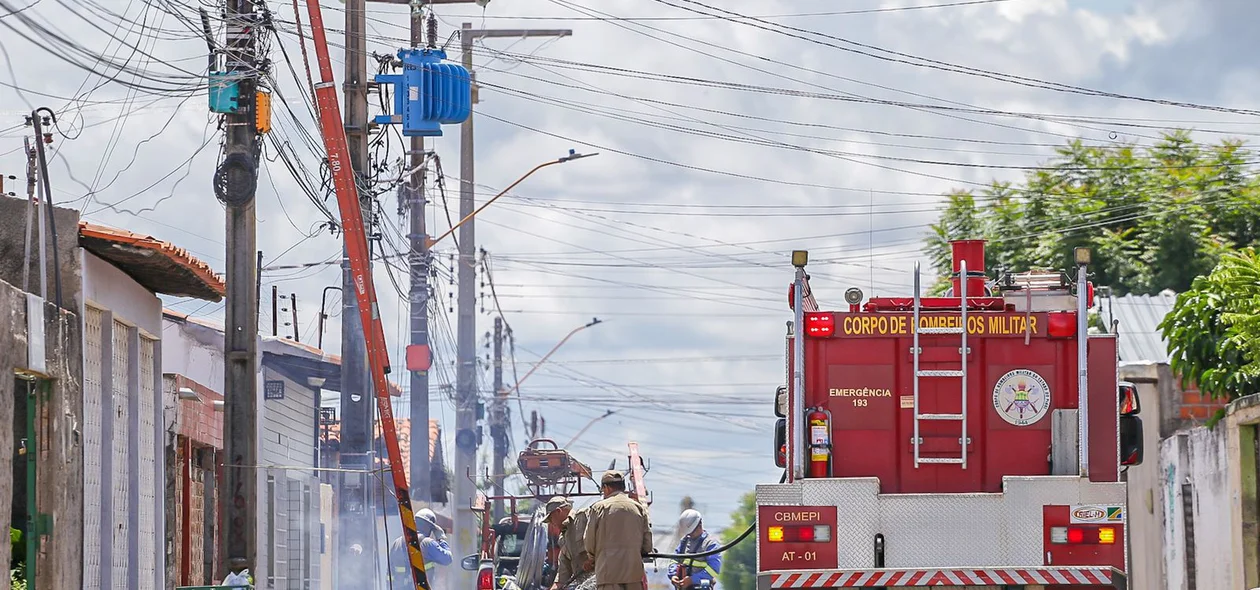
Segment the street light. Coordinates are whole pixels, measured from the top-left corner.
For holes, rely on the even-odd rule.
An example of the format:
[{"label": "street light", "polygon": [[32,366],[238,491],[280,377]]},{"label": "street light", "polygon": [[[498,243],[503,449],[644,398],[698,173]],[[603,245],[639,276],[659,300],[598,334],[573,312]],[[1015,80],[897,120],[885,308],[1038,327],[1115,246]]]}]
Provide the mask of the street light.
[{"label": "street light", "polygon": [[606,418],[617,412],[614,410],[606,410],[605,414],[598,416],[594,418],[567,442],[564,446],[566,449],[570,447],[592,426],[597,422]]},{"label": "street light", "polygon": [[598,153],[586,154],[580,154],[570,148],[569,155],[540,164],[532,169],[467,216],[462,219],[437,238],[429,239],[428,246],[430,248],[451,234],[458,228],[515,187],[538,170],[552,165],[566,163],[575,160],[598,155]]},{"label": "street light", "polygon": [[524,381],[540,366],[570,338],[578,332],[596,325],[603,322],[597,318],[593,318],[592,321],[582,326],[577,327],[568,334],[558,343],[537,363],[514,385],[510,393],[519,393],[519,388]]}]

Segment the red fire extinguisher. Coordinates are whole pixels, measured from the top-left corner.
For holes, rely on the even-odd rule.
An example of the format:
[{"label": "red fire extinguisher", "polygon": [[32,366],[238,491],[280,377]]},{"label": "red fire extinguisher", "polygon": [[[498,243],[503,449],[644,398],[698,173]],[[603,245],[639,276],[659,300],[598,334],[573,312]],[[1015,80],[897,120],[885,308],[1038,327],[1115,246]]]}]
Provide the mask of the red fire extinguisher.
[{"label": "red fire extinguisher", "polygon": [[831,452],[829,420],[829,414],[823,408],[813,408],[807,415],[810,431],[810,459],[809,474],[811,478],[824,478],[829,476]]}]

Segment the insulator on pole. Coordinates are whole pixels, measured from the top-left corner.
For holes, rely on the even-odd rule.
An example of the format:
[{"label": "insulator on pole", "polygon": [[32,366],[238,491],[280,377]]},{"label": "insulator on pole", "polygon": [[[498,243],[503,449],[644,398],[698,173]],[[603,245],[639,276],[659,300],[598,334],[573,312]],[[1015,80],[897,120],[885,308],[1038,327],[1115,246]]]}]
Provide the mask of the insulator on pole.
[{"label": "insulator on pole", "polygon": [[436,48],[438,29],[438,23],[435,14],[430,10],[427,26],[427,46],[430,48]]}]

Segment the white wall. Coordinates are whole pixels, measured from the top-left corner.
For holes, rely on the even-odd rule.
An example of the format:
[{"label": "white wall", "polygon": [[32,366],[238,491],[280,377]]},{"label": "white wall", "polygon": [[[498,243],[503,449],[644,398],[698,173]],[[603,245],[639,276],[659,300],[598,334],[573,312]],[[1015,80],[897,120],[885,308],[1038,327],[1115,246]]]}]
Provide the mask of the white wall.
[{"label": "white wall", "polygon": [[99,258],[85,250],[81,250],[83,254],[83,280],[84,300],[96,307],[112,311],[115,319],[134,325],[156,339],[162,333],[162,307],[160,299],[114,265]]},{"label": "white wall", "polygon": [[222,332],[190,322],[182,323],[163,318],[161,333],[162,340],[163,372],[182,375],[218,393],[223,393],[225,376]]},{"label": "white wall", "polygon": [[[1229,493],[1230,487],[1226,445],[1226,430],[1223,426],[1212,430],[1201,427],[1179,433],[1160,443],[1158,459],[1163,471],[1164,491],[1162,498],[1167,515],[1163,529],[1164,558],[1168,590],[1183,590],[1189,588],[1190,558],[1188,551],[1193,550],[1193,573],[1197,589],[1215,589],[1242,588],[1242,579],[1235,579],[1236,567],[1231,563],[1233,526],[1231,517],[1234,502]],[[1189,492],[1188,500],[1183,492]],[[1193,534],[1187,534],[1192,526]]]},{"label": "white wall", "polygon": [[1128,467],[1123,476],[1128,486],[1129,518],[1126,538],[1129,542],[1129,562],[1130,584],[1131,588],[1156,589],[1164,588],[1165,580],[1163,550],[1163,526],[1167,503],[1162,501],[1164,471],[1159,452],[1160,396],[1158,385],[1159,370],[1155,364],[1123,364],[1120,368],[1121,379],[1133,382],[1137,387],[1141,405],[1140,417],[1143,422],[1145,456],[1142,464]]},{"label": "white wall", "polygon": [[144,590],[163,587],[165,548],[162,542],[165,511],[165,420],[162,410],[161,365],[162,308],[159,298],[113,265],[81,249],[84,344],[84,508],[84,588],[92,589],[122,586]]}]

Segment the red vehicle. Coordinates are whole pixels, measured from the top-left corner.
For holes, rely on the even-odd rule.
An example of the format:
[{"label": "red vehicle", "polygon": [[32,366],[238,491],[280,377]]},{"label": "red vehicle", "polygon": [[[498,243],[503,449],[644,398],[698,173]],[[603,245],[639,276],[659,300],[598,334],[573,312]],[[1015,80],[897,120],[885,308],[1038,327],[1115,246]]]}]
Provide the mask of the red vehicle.
[{"label": "red vehicle", "polygon": [[853,287],[845,293],[846,311],[821,311],[809,290],[806,252],[793,252],[796,279],[788,293],[794,315],[788,336],[789,385],[777,395],[776,461],[786,470],[783,483],[757,485],[758,590],[794,588],[955,586],[973,588],[1125,588],[1127,567],[1126,488],[1120,470],[1142,460],[1141,426],[1136,388],[1118,381],[1116,336],[1088,333],[1086,318],[1094,287],[1086,281],[1089,251],[1078,248],[1076,281],[1059,272],[1007,273],[992,282],[985,277],[983,241],[953,242],[953,284],[943,297],[921,297],[919,265],[915,264],[913,296],[869,298]]}]

